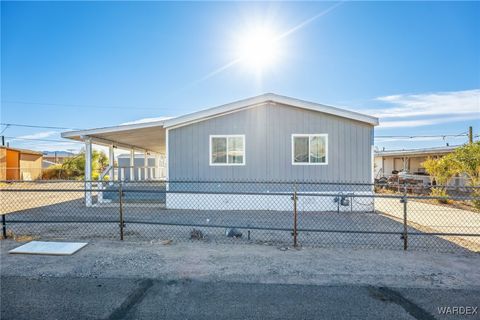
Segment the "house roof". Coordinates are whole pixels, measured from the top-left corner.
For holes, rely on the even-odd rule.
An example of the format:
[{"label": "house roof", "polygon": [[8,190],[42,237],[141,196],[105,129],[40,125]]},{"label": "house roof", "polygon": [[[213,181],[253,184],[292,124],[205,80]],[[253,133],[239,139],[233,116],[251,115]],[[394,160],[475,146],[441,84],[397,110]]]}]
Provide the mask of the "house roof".
[{"label": "house roof", "polygon": [[247,108],[268,102],[282,104],[309,110],[325,113],[366,123],[373,125],[378,125],[379,123],[378,118],[348,110],[320,104],[279,95],[271,93],[261,95],[212,108],[211,108],[169,119],[165,121],[165,127],[173,127],[199,121],[213,117]]},{"label": "house roof", "polygon": [[400,156],[410,156],[417,155],[421,156],[430,155],[436,155],[445,154],[453,152],[457,148],[461,146],[459,145],[455,146],[435,147],[428,148],[416,149],[395,150],[383,151],[375,151],[374,157]]},{"label": "house roof", "polygon": [[108,145],[113,143],[121,148],[132,148],[142,151],[165,152],[165,145],[164,138],[166,129],[178,127],[205,120],[210,118],[219,116],[268,103],[273,103],[282,104],[304,109],[325,113],[366,123],[373,126],[378,125],[378,118],[356,112],[288,97],[270,93],[210,108],[172,118],[167,118],[156,121],[128,124],[84,130],[71,131],[62,133],[62,137],[82,141],[88,138],[92,139],[96,143]]}]

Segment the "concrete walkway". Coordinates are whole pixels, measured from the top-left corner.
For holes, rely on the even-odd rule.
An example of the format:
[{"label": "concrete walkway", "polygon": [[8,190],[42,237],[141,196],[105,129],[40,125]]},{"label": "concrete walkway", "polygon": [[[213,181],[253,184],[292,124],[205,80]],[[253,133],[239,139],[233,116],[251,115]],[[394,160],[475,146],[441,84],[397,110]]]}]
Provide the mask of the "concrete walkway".
[{"label": "concrete walkway", "polygon": [[[425,233],[460,233],[465,234],[480,235],[480,213],[439,205],[433,203],[427,203],[414,200],[410,200],[407,204],[407,218],[409,226]],[[398,199],[384,198],[376,198],[375,203],[376,210],[398,221],[403,221],[403,213],[404,215],[403,205]],[[480,252],[480,236],[442,236],[440,237],[470,250]]]}]

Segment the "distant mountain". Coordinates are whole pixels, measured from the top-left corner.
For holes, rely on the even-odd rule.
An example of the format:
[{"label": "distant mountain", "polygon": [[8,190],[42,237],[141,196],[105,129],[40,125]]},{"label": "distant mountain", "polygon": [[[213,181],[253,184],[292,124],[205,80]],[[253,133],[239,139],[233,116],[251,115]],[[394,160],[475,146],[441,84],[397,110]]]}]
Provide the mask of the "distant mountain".
[{"label": "distant mountain", "polygon": [[66,151],[62,151],[61,150],[57,151],[44,151],[42,152],[44,156],[49,157],[71,157],[75,155],[74,153]]}]

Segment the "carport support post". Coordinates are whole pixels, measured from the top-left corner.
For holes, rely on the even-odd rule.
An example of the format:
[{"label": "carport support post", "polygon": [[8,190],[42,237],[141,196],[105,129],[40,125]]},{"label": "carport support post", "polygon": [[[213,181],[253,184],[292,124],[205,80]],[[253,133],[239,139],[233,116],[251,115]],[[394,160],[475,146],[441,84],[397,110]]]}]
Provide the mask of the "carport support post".
[{"label": "carport support post", "polygon": [[135,179],[135,173],[134,169],[135,165],[134,160],[135,162],[135,151],[136,150],[132,149],[130,151],[130,181],[134,181]]},{"label": "carport support post", "polygon": [[109,180],[113,182],[115,179],[114,161],[114,147],[113,145],[109,145],[109,165],[111,168],[111,176]]},{"label": "carport support post", "polygon": [[146,151],[144,151],[144,165],[143,163],[144,169],[144,180],[148,180],[149,179],[148,174],[149,176],[148,167],[148,152]]},{"label": "carport support post", "polygon": [[92,142],[90,138],[86,138],[88,139],[85,139],[85,202],[87,207],[91,207],[92,205],[92,150]]}]

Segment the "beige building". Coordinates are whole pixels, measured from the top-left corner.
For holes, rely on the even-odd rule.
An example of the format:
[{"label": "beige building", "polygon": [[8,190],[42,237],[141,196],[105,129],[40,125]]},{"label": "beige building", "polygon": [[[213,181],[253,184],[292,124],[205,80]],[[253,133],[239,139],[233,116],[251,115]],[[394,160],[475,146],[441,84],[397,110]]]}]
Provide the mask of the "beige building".
[{"label": "beige building", "polygon": [[0,181],[9,180],[31,180],[40,179],[42,174],[42,160],[43,156],[42,153],[30,150],[12,148],[4,146],[0,146]]},{"label": "beige building", "polygon": [[[430,183],[430,178],[421,164],[430,157],[437,158],[445,155],[454,151],[459,146],[448,146],[446,147],[402,150],[380,151],[376,151],[374,155],[374,166],[375,178],[389,177],[396,174],[406,175],[410,178],[421,180],[425,183]],[[451,180],[451,184],[456,185],[463,185],[465,182],[463,177],[457,177]]]},{"label": "beige building", "polygon": [[426,173],[422,164],[428,157],[440,157],[452,152],[457,146],[450,146],[446,147],[433,148],[401,150],[381,151],[376,151],[374,156],[375,176],[377,178],[385,176],[386,177],[403,171],[415,175],[425,175]]}]

